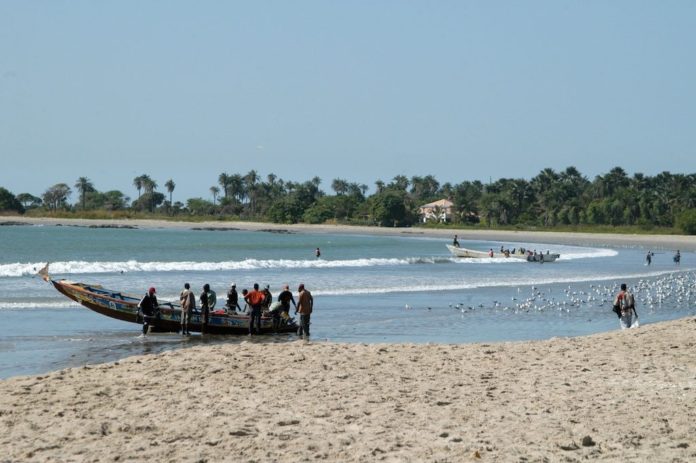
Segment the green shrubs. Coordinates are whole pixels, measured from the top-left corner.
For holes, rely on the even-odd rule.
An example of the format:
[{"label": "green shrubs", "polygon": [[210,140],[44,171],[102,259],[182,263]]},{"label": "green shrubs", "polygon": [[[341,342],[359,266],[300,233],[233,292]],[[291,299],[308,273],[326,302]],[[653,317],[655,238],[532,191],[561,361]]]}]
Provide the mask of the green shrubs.
[{"label": "green shrubs", "polygon": [[684,211],[678,216],[677,221],[677,225],[685,234],[690,235],[696,235],[696,209],[689,209]]}]

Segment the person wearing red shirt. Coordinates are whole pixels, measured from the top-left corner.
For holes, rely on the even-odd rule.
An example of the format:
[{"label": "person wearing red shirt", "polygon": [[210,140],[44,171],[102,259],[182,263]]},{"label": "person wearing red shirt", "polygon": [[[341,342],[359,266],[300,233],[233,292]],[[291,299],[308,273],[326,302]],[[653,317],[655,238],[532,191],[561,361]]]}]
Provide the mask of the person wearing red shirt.
[{"label": "person wearing red shirt", "polygon": [[257,326],[256,333],[261,334],[261,319],[262,305],[265,299],[265,296],[263,292],[259,291],[259,286],[256,282],[252,291],[248,292],[244,298],[250,308],[249,333],[251,336],[254,332],[254,322]]}]

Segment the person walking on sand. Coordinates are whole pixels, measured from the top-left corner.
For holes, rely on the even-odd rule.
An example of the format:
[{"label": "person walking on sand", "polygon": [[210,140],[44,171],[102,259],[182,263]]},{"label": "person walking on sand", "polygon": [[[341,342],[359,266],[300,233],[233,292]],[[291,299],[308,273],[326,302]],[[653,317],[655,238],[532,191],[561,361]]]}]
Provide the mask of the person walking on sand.
[{"label": "person walking on sand", "polygon": [[250,337],[254,332],[254,324],[256,324],[256,333],[261,334],[261,319],[262,307],[265,297],[264,293],[260,291],[258,283],[254,283],[253,290],[247,293],[244,298],[250,309],[249,332]]},{"label": "person walking on sand", "polygon": [[181,314],[181,335],[190,335],[189,326],[191,315],[195,307],[195,297],[194,293],[190,289],[190,284],[185,282],[184,289],[180,294]]},{"label": "person walking on sand", "polygon": [[[619,316],[621,330],[638,326],[638,316],[635,307],[635,300],[633,295],[627,289],[627,285],[623,282],[620,287],[621,288],[614,300],[614,309]],[[635,320],[632,318],[635,314]]]},{"label": "person walking on sand", "polygon": [[298,299],[295,314],[300,313],[300,325],[298,329],[298,337],[308,340],[310,336],[310,330],[309,330],[311,314],[313,310],[313,298],[310,291],[306,290],[304,284],[300,284],[298,288]]},{"label": "person walking on sand", "polygon": [[149,332],[150,326],[154,326],[158,309],[158,302],[156,296],[156,290],[154,287],[150,287],[145,295],[138,304],[138,307],[142,314],[143,320],[143,334],[147,334]]}]

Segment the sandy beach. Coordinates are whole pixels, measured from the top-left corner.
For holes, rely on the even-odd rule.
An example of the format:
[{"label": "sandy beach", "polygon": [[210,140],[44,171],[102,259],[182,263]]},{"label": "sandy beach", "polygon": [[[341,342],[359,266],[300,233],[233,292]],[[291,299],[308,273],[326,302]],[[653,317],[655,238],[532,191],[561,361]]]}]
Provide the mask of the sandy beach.
[{"label": "sandy beach", "polygon": [[129,358],[118,362],[59,371],[40,376],[14,378],[0,382],[0,446],[3,450],[2,461],[229,461],[252,462],[283,461],[427,461],[450,462],[473,461],[694,461],[696,457],[696,319],[690,318],[579,338],[559,338],[538,342],[456,345],[349,345],[298,341],[287,344],[245,342],[240,345],[201,346],[155,355]]},{"label": "sandy beach", "polygon": [[418,236],[439,237],[450,242],[454,234],[458,234],[460,240],[491,240],[514,243],[549,243],[586,246],[609,246],[628,247],[643,246],[658,250],[667,250],[696,251],[696,236],[682,235],[672,235],[588,233],[488,230],[452,229],[398,228],[336,225],[278,224],[269,223],[216,221],[212,222],[184,222],[160,220],[103,220],[39,218],[8,216],[0,216],[0,222],[13,222],[37,225],[88,226],[113,226],[145,228],[203,228],[275,231],[286,230],[292,232],[360,234],[369,235]]}]

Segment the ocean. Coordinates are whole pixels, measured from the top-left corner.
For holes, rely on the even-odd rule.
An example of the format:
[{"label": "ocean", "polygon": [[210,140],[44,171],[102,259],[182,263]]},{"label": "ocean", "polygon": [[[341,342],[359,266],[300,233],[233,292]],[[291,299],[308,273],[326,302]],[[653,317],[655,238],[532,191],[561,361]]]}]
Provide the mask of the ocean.
[{"label": "ocean", "polygon": [[[249,337],[213,336],[184,338],[175,334],[142,335],[139,326],[98,315],[65,298],[35,274],[49,261],[51,277],[91,283],[139,296],[154,285],[160,300],[175,300],[186,281],[198,293],[206,282],[216,291],[221,302],[232,281],[240,289],[269,284],[274,295],[287,283],[295,293],[299,283],[304,283],[316,299],[311,329],[313,342],[384,343],[461,343],[527,340],[590,334],[618,329],[618,320],[611,310],[611,299],[623,281],[634,291],[641,325],[693,315],[696,299],[696,260],[693,253],[683,253],[679,267],[671,260],[675,250],[656,250],[650,266],[645,265],[646,249],[639,247],[586,247],[539,243],[459,240],[463,247],[481,250],[519,247],[562,254],[556,263],[539,264],[501,258],[470,260],[454,258],[444,246],[451,241],[419,235],[417,228],[396,236],[229,230],[91,228],[70,226],[0,226],[0,315],[3,319],[0,335],[0,378],[41,373],[84,364],[112,361],[131,355],[153,353],[205,343],[240,343]],[[250,338],[273,348],[296,340],[295,334]],[[321,248],[321,258],[315,258],[315,248]]]}]

